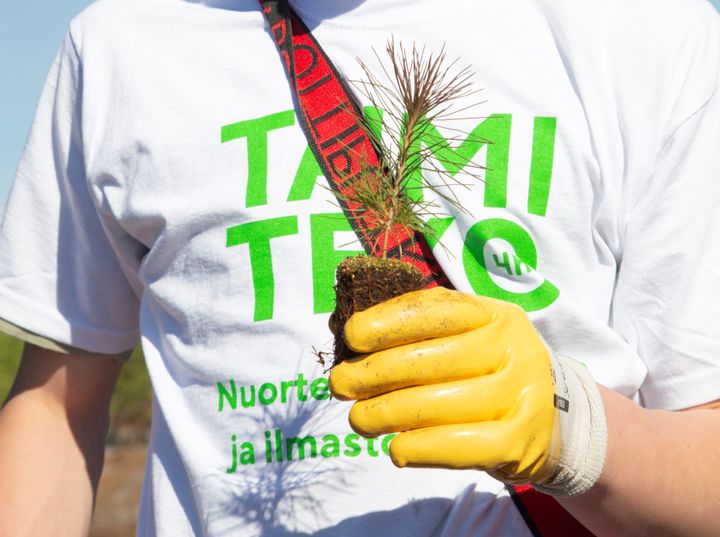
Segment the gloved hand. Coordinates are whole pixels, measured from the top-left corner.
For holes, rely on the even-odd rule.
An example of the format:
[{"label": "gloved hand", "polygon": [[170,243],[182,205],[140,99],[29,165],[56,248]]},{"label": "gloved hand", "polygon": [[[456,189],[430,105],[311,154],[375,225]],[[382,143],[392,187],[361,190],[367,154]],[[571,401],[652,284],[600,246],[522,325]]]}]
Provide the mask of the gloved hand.
[{"label": "gloved hand", "polygon": [[522,309],[514,304],[438,288],[403,295],[351,316],[343,331],[347,345],[362,356],[336,365],[330,373],[330,389],[336,398],[358,400],[350,411],[350,424],[357,433],[368,436],[400,432],[390,445],[390,456],[397,466],[473,468],[485,471],[507,483],[532,483],[545,492],[560,495],[582,494],[598,479],[604,462],[607,437],[604,412],[598,389],[585,367],[570,359],[554,357]]}]

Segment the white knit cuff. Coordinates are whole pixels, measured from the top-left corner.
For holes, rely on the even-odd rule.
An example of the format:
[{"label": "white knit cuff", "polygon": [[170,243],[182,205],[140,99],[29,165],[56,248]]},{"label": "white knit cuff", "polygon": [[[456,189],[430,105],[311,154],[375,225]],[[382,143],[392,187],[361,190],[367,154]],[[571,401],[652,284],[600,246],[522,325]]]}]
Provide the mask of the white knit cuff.
[{"label": "white knit cuff", "polygon": [[599,478],[604,465],[607,447],[607,427],[604,406],[597,385],[585,366],[570,358],[557,355],[551,357],[556,389],[555,402],[559,417],[560,439],[559,459],[554,473],[544,482],[534,487],[541,492],[555,496],[572,496],[582,494],[591,488]]}]

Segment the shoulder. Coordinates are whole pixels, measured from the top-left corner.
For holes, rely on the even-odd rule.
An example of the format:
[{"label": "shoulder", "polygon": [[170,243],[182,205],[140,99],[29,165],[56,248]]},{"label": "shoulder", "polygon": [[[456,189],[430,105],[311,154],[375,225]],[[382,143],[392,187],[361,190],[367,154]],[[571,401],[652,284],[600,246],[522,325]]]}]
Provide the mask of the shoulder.
[{"label": "shoulder", "polygon": [[706,0],[536,0],[539,8],[564,32],[571,33],[575,30],[590,31],[592,35],[603,35],[616,38],[629,43],[640,42],[644,37],[653,39],[646,45],[655,46],[680,42],[690,38],[716,39],[720,30],[720,16],[715,8]]},{"label": "shoulder", "polygon": [[230,28],[234,31],[262,28],[263,20],[257,0],[96,0],[72,20],[69,31],[70,36],[82,56],[86,53],[91,55],[98,49],[107,54],[117,54],[131,50],[150,54],[158,43],[169,44],[196,40],[199,47],[205,42],[211,41],[212,32],[221,32]]},{"label": "shoulder", "polygon": [[606,20],[606,34],[608,38],[608,56],[620,88],[640,89],[643,94],[656,93],[663,98],[655,112],[664,114],[665,125],[671,131],[705,105],[717,91],[720,74],[720,16],[715,8],[706,0],[609,0],[611,20]]},{"label": "shoulder", "polygon": [[720,69],[720,15],[707,0],[606,0],[608,5],[603,21],[603,33],[608,39],[607,47],[612,60],[620,64],[630,64],[641,73],[653,68],[678,80],[691,75],[693,70],[702,72],[703,78],[707,79],[711,73],[717,74]]},{"label": "shoulder", "polygon": [[158,17],[158,11],[163,2],[159,0],[148,0],[144,2],[136,0],[99,0],[89,5],[71,21],[68,31],[68,36],[81,58],[89,54],[105,53],[110,49],[122,49],[136,39],[149,31],[152,26],[156,24]]},{"label": "shoulder", "polygon": [[85,35],[103,31],[111,31],[114,27],[124,30],[134,23],[153,22],[154,14],[159,12],[166,3],[162,0],[149,0],[145,1],[131,0],[97,0],[84,9],[71,21],[70,30],[78,39],[82,39]]},{"label": "shoulder", "polygon": [[[605,91],[608,102],[613,101],[636,114],[639,109],[645,109],[647,113],[665,115],[666,120],[671,112],[687,116],[704,104],[716,90],[720,71],[720,16],[708,0],[537,0],[537,5],[543,14],[566,64],[573,73],[583,77],[585,84],[595,91]],[[684,110],[677,110],[678,103]]]},{"label": "shoulder", "polygon": [[622,43],[627,43],[637,47],[644,47],[647,53],[655,50],[667,53],[674,51],[679,54],[689,48],[715,46],[714,50],[707,49],[708,53],[720,53],[720,49],[717,45],[720,37],[720,16],[714,7],[706,0],[607,0],[602,20],[605,33],[616,38]]},{"label": "shoulder", "polygon": [[[558,30],[571,36],[577,32],[584,32],[586,38],[601,36],[617,39],[624,43],[630,44],[643,42],[649,47],[662,47],[672,44],[676,45],[689,39],[705,39],[716,40],[720,31],[720,16],[715,8],[706,0],[536,0],[537,7],[548,17],[548,22]],[[614,41],[608,41],[607,45],[612,46]]]}]

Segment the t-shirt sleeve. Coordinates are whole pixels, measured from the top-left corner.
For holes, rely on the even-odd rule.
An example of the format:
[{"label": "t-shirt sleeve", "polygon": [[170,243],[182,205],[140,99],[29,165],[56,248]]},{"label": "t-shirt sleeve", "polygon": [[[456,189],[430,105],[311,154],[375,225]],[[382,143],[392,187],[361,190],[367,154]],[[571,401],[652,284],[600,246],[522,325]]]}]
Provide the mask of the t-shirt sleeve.
[{"label": "t-shirt sleeve", "polygon": [[613,326],[632,345],[647,367],[647,375],[640,389],[640,399],[646,407],[676,410],[720,399],[720,212],[720,103],[717,26],[717,17],[712,24],[716,34],[709,39],[704,57],[696,56],[691,71],[682,73],[686,90],[682,92],[667,123],[668,128],[651,173],[632,207],[626,215],[623,251],[613,303]]},{"label": "t-shirt sleeve", "polygon": [[95,353],[114,354],[133,348],[139,341],[138,318],[140,286],[130,268],[140,261],[124,259],[105,232],[88,186],[85,170],[82,124],[83,108],[83,69],[70,32],[64,42],[54,61],[42,92],[30,134],[0,224],[0,318],[25,330],[65,345]]}]

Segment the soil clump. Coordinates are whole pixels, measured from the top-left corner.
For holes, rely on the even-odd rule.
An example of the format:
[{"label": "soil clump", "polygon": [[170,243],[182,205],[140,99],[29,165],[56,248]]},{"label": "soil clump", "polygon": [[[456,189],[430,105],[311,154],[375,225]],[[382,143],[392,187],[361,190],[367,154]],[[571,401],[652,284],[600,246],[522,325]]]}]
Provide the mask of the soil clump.
[{"label": "soil clump", "polygon": [[338,265],[336,273],[336,307],[330,322],[332,331],[335,336],[334,345],[334,365],[358,355],[347,346],[343,338],[344,326],[353,313],[362,311],[380,303],[408,292],[419,290],[424,287],[424,279],[421,272],[411,264],[395,259],[383,259],[365,256],[348,257]]}]

